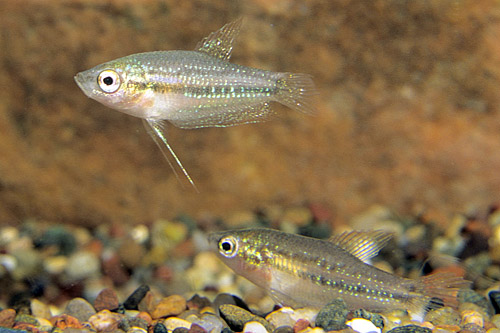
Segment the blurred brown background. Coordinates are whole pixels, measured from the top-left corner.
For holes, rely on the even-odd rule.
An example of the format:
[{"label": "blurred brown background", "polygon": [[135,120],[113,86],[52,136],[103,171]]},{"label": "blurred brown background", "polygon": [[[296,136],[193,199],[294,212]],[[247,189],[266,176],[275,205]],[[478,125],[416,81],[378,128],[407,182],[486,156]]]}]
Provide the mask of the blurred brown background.
[{"label": "blurred brown background", "polygon": [[[147,223],[157,218],[186,213],[199,217],[207,214],[224,215],[274,204],[291,205],[307,202],[318,203],[332,210],[335,221],[344,221],[373,204],[383,204],[404,215],[423,208],[436,217],[488,207],[499,202],[500,188],[500,42],[500,2],[492,0],[465,1],[416,1],[382,0],[364,1],[234,0],[54,1],[5,0],[0,2],[0,223],[15,223],[29,217],[59,222],[95,225],[102,223]],[[86,97],[72,80],[75,73],[109,60],[141,51],[192,49],[200,39],[240,16],[246,19],[231,62],[276,71],[312,73],[319,90],[316,103],[319,114],[313,118],[278,106],[283,116],[272,122],[221,129],[180,130],[171,126],[167,129],[169,141],[200,189],[198,195],[183,178],[181,186],[139,120],[108,108]]]}]

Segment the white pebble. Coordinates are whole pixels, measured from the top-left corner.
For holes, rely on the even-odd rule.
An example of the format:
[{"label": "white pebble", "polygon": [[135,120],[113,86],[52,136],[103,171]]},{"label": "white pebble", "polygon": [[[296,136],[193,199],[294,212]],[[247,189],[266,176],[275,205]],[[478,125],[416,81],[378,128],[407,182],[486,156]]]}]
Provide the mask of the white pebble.
[{"label": "white pebble", "polygon": [[261,323],[254,321],[249,321],[251,322],[247,322],[244,327],[242,333],[268,333],[266,329]]},{"label": "white pebble", "polygon": [[381,333],[381,329],[377,327],[370,321],[366,319],[360,318],[355,318],[345,323],[347,324],[346,325],[350,327],[355,331],[359,332],[360,333],[367,333],[372,332],[377,333]]}]

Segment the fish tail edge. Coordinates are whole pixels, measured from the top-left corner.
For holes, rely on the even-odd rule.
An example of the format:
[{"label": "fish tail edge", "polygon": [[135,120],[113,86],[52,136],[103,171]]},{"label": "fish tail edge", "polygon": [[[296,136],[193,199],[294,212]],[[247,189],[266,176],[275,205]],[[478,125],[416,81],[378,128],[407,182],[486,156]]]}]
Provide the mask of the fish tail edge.
[{"label": "fish tail edge", "polygon": [[418,279],[415,286],[417,292],[423,295],[422,299],[419,306],[429,307],[432,299],[440,299],[445,306],[449,306],[454,308],[458,308],[458,294],[461,289],[470,287],[470,282],[455,274],[450,272],[441,272],[424,276]]},{"label": "fish tail edge", "polygon": [[277,95],[277,101],[282,104],[295,110],[308,114],[312,114],[316,113],[316,109],[312,104],[312,96],[316,95],[317,91],[311,76],[312,75],[300,73],[291,73],[287,72],[281,73],[280,77],[277,81],[278,94]]}]

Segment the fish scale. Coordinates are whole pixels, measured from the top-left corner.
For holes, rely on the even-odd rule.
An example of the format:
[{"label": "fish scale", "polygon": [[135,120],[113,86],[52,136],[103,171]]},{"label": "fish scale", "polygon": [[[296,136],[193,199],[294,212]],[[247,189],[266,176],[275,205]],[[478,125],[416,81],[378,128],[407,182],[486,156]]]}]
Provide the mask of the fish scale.
[{"label": "fish scale", "polygon": [[322,240],[291,234],[269,229],[246,229],[214,233],[209,236],[209,241],[223,262],[239,274],[269,291],[276,301],[284,305],[297,307],[304,306],[322,307],[337,298],[342,298],[351,310],[361,308],[373,311],[381,311],[405,308],[418,314],[422,313],[433,297],[439,298],[449,305],[454,306],[457,302],[456,296],[459,289],[467,286],[468,282],[452,274],[432,274],[416,280],[403,278],[381,270],[367,263],[389,239],[391,235],[378,231],[365,232],[355,231],[342,234],[329,240]]},{"label": "fish scale", "polygon": [[166,139],[164,122],[167,121],[180,128],[189,129],[207,127],[226,127],[240,124],[261,122],[270,119],[274,113],[270,106],[271,102],[281,103],[293,109],[306,113],[315,112],[309,97],[315,94],[315,88],[310,75],[281,72],[275,72],[229,63],[234,41],[240,30],[241,20],[237,20],[226,25],[202,40],[193,51],[157,51],[134,54],[110,61],[79,73],[74,77],[77,84],[87,96],[109,107],[127,114],[143,119],[146,128],[175,172],[175,168],[170,162],[168,156],[170,154],[191,184],[196,188],[193,181]]}]

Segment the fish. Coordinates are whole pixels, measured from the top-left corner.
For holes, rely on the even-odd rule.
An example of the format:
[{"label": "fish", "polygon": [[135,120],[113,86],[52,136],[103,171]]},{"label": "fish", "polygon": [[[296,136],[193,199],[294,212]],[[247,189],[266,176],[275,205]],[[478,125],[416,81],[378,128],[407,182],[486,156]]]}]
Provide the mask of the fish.
[{"label": "fish", "polygon": [[189,129],[209,127],[224,127],[242,124],[263,122],[277,115],[271,106],[272,102],[280,103],[292,109],[308,114],[316,112],[310,98],[317,93],[311,75],[286,72],[275,72],[229,63],[234,42],[240,30],[242,22],[241,18],[225,25],[199,42],[194,51],[157,51],[133,54],[104,63],[82,72],[77,73],[74,78],[79,88],[89,97],[113,109],[142,119],[147,130],[159,148],[177,177],[177,172],[167,156],[171,155],[189,182],[196,189],[194,182],[167,141],[164,128],[166,120],[178,128]]},{"label": "fish", "polygon": [[398,309],[406,309],[419,318],[430,306],[441,303],[457,307],[457,294],[460,289],[468,286],[469,282],[451,273],[435,273],[415,279],[404,278],[381,270],[368,263],[389,240],[391,235],[380,230],[370,231],[349,231],[325,240],[317,239],[270,229],[255,228],[211,233],[208,238],[211,248],[226,265],[236,273],[268,291],[275,301],[283,306],[321,308],[338,298],[343,299],[350,310],[362,308],[374,312],[382,312]]}]

